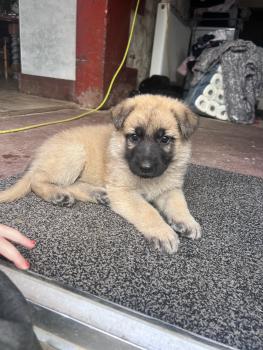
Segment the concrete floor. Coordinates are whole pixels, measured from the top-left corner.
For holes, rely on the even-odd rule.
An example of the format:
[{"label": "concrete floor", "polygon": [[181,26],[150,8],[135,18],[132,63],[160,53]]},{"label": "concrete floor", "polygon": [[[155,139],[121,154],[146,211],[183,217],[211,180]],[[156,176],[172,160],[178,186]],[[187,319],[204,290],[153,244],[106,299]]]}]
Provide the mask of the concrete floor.
[{"label": "concrete floor", "polygon": [[[249,175],[253,175],[263,177],[263,140],[262,135],[263,129],[258,125],[252,126],[238,125],[205,118],[201,118],[200,126],[193,138],[193,151],[192,162],[196,164],[223,169]],[[36,148],[47,138],[51,135],[63,129],[79,125],[85,125],[91,123],[95,123],[106,122],[110,120],[110,114],[106,111],[102,111],[91,115],[80,120],[68,123],[50,126],[12,134],[0,135],[0,178],[4,178],[22,172],[26,167]],[[33,115],[28,115],[17,117],[10,116],[1,118],[1,125],[0,129],[8,129],[51,120],[63,119],[69,117],[79,114],[81,111],[77,109],[69,109],[45,113],[40,113]]]},{"label": "concrete floor", "polygon": [[19,116],[25,114],[30,114],[44,112],[53,111],[70,108],[77,108],[75,104],[71,102],[52,99],[43,98],[38,96],[34,96],[18,92],[17,85],[17,81],[11,79],[7,81],[0,78],[0,121],[7,116]]},{"label": "concrete floor", "polygon": [[247,175],[252,175],[260,177],[263,177],[263,133],[262,122],[252,125],[239,125],[201,117],[200,127],[194,135],[193,138],[193,151],[192,162],[196,164],[222,169]]}]

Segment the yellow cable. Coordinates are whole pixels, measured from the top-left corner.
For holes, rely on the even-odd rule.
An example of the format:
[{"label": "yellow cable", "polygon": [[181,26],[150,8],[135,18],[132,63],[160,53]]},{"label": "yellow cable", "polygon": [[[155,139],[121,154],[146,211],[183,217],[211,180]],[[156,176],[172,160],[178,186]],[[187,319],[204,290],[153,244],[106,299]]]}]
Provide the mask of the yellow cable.
[{"label": "yellow cable", "polygon": [[137,0],[136,6],[132,23],[129,37],[125,52],[124,53],[122,60],[120,64],[112,78],[105,96],[101,103],[94,109],[92,109],[87,112],[82,113],[74,117],[69,118],[61,120],[54,121],[41,123],[40,124],[30,125],[27,126],[14,129],[4,130],[0,130],[0,134],[3,134],[14,133],[27,130],[41,127],[56,124],[64,123],[83,118],[91,113],[95,112],[102,108],[108,99],[114,83],[117,77],[125,62],[130,46],[134,31],[140,0]]}]

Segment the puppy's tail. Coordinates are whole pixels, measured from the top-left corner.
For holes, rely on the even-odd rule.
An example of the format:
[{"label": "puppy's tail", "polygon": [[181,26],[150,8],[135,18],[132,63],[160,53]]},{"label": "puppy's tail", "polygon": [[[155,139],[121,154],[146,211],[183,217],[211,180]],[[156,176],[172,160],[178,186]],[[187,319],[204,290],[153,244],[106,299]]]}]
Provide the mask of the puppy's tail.
[{"label": "puppy's tail", "polygon": [[30,174],[24,174],[26,175],[19,180],[19,181],[9,188],[1,192],[0,193],[0,203],[11,202],[23,197],[28,193],[31,191],[31,178]]}]

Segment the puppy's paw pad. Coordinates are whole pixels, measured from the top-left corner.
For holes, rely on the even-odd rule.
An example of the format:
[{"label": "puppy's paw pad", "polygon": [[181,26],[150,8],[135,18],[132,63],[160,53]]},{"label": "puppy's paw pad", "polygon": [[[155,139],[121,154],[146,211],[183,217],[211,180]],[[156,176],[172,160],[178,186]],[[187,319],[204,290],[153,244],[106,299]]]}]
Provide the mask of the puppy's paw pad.
[{"label": "puppy's paw pad", "polygon": [[194,239],[199,239],[201,236],[201,228],[198,222],[197,222],[193,219],[186,222],[182,222],[174,223],[176,222],[171,223],[171,228],[172,226],[173,230],[182,235],[186,236],[187,238]]},{"label": "puppy's paw pad", "polygon": [[100,190],[92,192],[92,196],[96,202],[97,203],[99,204],[108,206],[110,204],[108,196],[106,191],[102,190]]},{"label": "puppy's paw pad", "polygon": [[185,232],[186,228],[182,223],[172,223],[170,224],[172,228],[172,229],[178,233],[182,233],[181,234]]},{"label": "puppy's paw pad", "polygon": [[70,207],[74,204],[75,200],[74,199],[71,195],[61,193],[63,194],[58,194],[51,200],[52,204],[64,207]]},{"label": "puppy's paw pad", "polygon": [[179,244],[179,240],[177,236],[175,235],[174,235],[163,239],[165,238],[159,239],[161,238],[153,238],[152,240],[154,247],[162,252],[164,252],[170,254],[177,252]]}]

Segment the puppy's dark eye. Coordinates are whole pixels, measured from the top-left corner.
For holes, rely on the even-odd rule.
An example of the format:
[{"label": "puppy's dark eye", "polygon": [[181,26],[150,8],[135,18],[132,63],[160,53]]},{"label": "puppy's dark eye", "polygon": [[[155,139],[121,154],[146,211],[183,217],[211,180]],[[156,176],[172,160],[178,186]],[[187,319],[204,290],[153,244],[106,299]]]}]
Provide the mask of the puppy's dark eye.
[{"label": "puppy's dark eye", "polygon": [[164,144],[168,144],[171,140],[172,139],[168,136],[163,136],[160,140],[160,142]]},{"label": "puppy's dark eye", "polygon": [[134,134],[130,134],[128,137],[129,141],[133,142],[131,143],[137,143],[139,141],[139,137],[135,132]]}]

